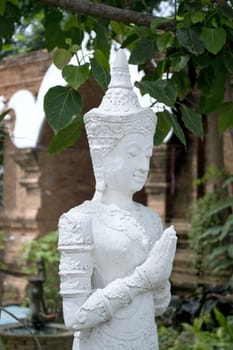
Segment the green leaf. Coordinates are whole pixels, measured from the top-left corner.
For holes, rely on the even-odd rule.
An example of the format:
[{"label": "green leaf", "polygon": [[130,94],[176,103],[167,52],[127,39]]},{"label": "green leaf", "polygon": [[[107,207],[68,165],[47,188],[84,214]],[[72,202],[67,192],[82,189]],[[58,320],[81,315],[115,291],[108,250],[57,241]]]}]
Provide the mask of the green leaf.
[{"label": "green leaf", "polygon": [[222,15],[223,16],[229,19],[230,20],[232,20],[233,16],[233,9],[230,5],[229,7],[225,2],[225,4],[221,4],[221,6],[219,6],[219,9]]},{"label": "green leaf", "polygon": [[177,93],[176,88],[174,84],[171,80],[165,79],[164,80],[160,79],[162,80],[152,81],[146,81],[136,82],[135,84],[141,91],[144,94],[148,93],[151,97],[155,98],[158,101],[170,107],[173,107],[177,97]]},{"label": "green leaf", "polygon": [[187,64],[190,58],[190,56],[189,55],[185,55],[183,56],[178,56],[171,59],[171,66],[175,72],[178,72],[182,70]]},{"label": "green leaf", "polygon": [[158,112],[156,113],[158,120],[154,137],[154,145],[157,146],[161,144],[164,140],[171,128],[171,127],[166,118],[166,112],[165,114],[163,110],[162,112]]},{"label": "green leaf", "polygon": [[171,19],[164,17],[157,17],[153,19],[151,24],[151,28],[152,32],[158,33],[157,32],[157,28],[161,25],[165,23],[170,21]]},{"label": "green leaf", "polygon": [[218,129],[220,133],[222,133],[229,128],[232,128],[233,126],[233,102],[224,102],[218,109]]},{"label": "green leaf", "polygon": [[204,52],[204,53],[198,56],[193,56],[192,59],[195,64],[196,65],[202,67],[202,68],[207,67],[209,66],[209,62],[210,58],[209,59],[209,54],[208,52]]},{"label": "green leaf", "polygon": [[193,24],[199,23],[204,21],[205,17],[204,13],[202,12],[193,12],[195,13],[191,13],[191,20]]},{"label": "green leaf", "polygon": [[63,68],[62,73],[63,78],[65,79],[68,84],[72,86],[75,90],[79,88],[82,84],[86,82],[89,76],[89,64],[87,63],[85,64],[80,66],[68,65]]},{"label": "green leaf", "polygon": [[203,42],[201,39],[201,32],[198,27],[193,29],[189,28],[178,28],[176,33],[177,37],[178,40],[181,45],[182,46],[195,55],[199,55],[203,53],[205,51],[205,47]]},{"label": "green leaf", "polygon": [[158,113],[163,113],[163,118],[166,118],[166,120],[170,125],[172,127],[175,134],[184,145],[186,145],[185,135],[184,135],[183,131],[180,126],[176,119],[176,117],[166,110],[162,111],[164,112],[160,112]]},{"label": "green leaf", "polygon": [[136,33],[132,33],[134,34],[129,35],[123,42],[121,46],[121,48],[125,48],[131,44],[138,39],[138,35]]},{"label": "green leaf", "polygon": [[131,55],[129,61],[130,64],[142,64],[146,63],[151,60],[154,56],[156,51],[155,43],[154,39],[147,37],[141,37],[136,43],[131,53]]},{"label": "green leaf", "polygon": [[220,246],[216,248],[214,248],[214,249],[210,255],[208,256],[208,260],[214,263],[212,264],[215,264],[216,263],[216,259],[218,256],[226,253],[228,246],[224,245],[225,246]]},{"label": "green leaf", "polygon": [[172,80],[175,84],[177,89],[177,93],[180,100],[182,101],[187,95],[191,89],[190,85],[190,81],[188,76],[186,72],[184,71],[179,71],[181,72],[174,73],[172,76]]},{"label": "green leaf", "polygon": [[78,28],[71,28],[67,31],[64,31],[64,38],[69,39],[72,41],[73,47],[76,45],[76,46],[80,47],[81,44],[84,36],[83,31]]},{"label": "green leaf", "polygon": [[63,23],[63,28],[66,32],[67,31],[72,28],[78,28],[79,26],[78,17],[74,14],[70,14],[65,20]]},{"label": "green leaf", "polygon": [[44,108],[46,117],[48,122],[53,129],[57,132],[69,125],[74,119],[76,117],[80,115],[83,108],[83,103],[80,94],[76,91],[69,87],[56,86],[49,89],[45,96],[44,101]]},{"label": "green leaf", "polygon": [[228,247],[227,251],[230,258],[233,259],[233,244],[230,244]]},{"label": "green leaf", "polygon": [[67,127],[59,131],[53,138],[49,146],[49,152],[51,153],[60,152],[74,144],[80,136],[83,125],[83,120],[81,116],[77,116]]},{"label": "green leaf", "polygon": [[0,15],[4,15],[5,10],[6,6],[6,0],[1,0],[0,5]]},{"label": "green leaf", "polygon": [[227,53],[223,55],[223,61],[226,68],[228,72],[233,73],[233,55],[231,53]]},{"label": "green leaf", "polygon": [[127,30],[127,26],[126,26],[122,23],[117,21],[111,20],[110,23],[110,25],[112,29],[115,33],[120,34],[124,36],[125,35]]},{"label": "green leaf", "polygon": [[13,35],[14,31],[14,22],[8,18],[3,16],[0,16],[0,37],[6,38],[10,38]]},{"label": "green leaf", "polygon": [[162,79],[162,78],[167,66],[167,62],[165,59],[163,60],[157,64],[157,68],[156,66],[155,70],[153,74],[153,77],[155,80]]},{"label": "green leaf", "polygon": [[63,18],[63,16],[61,12],[57,10],[54,10],[50,13],[46,14],[44,26],[45,26],[45,43],[46,47],[50,52],[53,48],[58,47],[63,47],[64,43],[64,34],[61,29],[60,24]]},{"label": "green leaf", "polygon": [[103,21],[101,24],[101,21],[97,21],[95,24],[95,28],[94,29],[96,33],[96,36],[94,42],[95,47],[96,51],[98,49],[103,52],[107,60],[109,59],[110,47],[110,40],[108,40],[109,35],[109,31],[107,27],[103,24]]},{"label": "green leaf", "polygon": [[101,50],[97,49],[94,53],[94,57],[97,63],[101,66],[107,71],[108,71],[109,73],[110,69],[109,63],[104,54]]},{"label": "green leaf", "polygon": [[227,320],[223,314],[216,308],[214,308],[214,312],[216,319],[218,322],[219,326],[220,326],[227,331]]},{"label": "green leaf", "polygon": [[189,108],[184,105],[182,105],[181,108],[181,112],[182,120],[183,120],[186,127],[195,134],[200,137],[203,138],[204,134],[202,122],[202,117],[200,114]]},{"label": "green leaf", "polygon": [[214,54],[217,54],[221,49],[224,45],[226,41],[226,31],[222,28],[220,27],[216,28],[212,28],[204,27],[202,32],[201,37],[208,51]]},{"label": "green leaf", "polygon": [[[201,240],[208,238],[210,236],[218,236],[221,231],[222,227],[223,226],[214,226],[216,227],[211,227],[202,233],[201,232],[200,239],[203,239]],[[207,243],[208,244],[209,244],[208,240]]]},{"label": "green leaf", "polygon": [[165,33],[163,34],[158,36],[156,40],[157,47],[160,53],[166,50],[167,48],[172,46],[174,39],[173,35],[170,33]]},{"label": "green leaf", "polygon": [[177,121],[175,117],[171,115],[168,119],[169,122],[172,127],[175,134],[184,146],[186,146],[186,141],[184,133]]},{"label": "green leaf", "polygon": [[209,217],[213,215],[222,211],[224,209],[233,206],[233,198],[227,197],[217,201],[219,202],[212,206],[211,207],[206,214],[206,217]]},{"label": "green leaf", "polygon": [[224,182],[222,186],[223,188],[227,188],[227,186],[230,186],[228,185],[233,183],[233,175],[230,175]]},{"label": "green leaf", "polygon": [[4,119],[7,114],[13,110],[11,109],[9,109],[5,111],[0,114],[0,122]]},{"label": "green leaf", "polygon": [[230,229],[233,225],[233,214],[232,214],[230,215],[229,215],[223,227],[222,228],[221,234],[219,238],[221,239],[219,240],[223,240],[227,235]]},{"label": "green leaf", "polygon": [[59,70],[60,69],[61,69],[68,64],[72,57],[72,53],[70,51],[60,48],[56,50],[55,49],[53,56],[53,62]]},{"label": "green leaf", "polygon": [[[225,18],[221,18],[221,22],[222,26],[226,26],[231,29],[233,29],[233,22],[228,20]],[[228,31],[229,38],[232,39],[232,35],[231,31]]]},{"label": "green leaf", "polygon": [[110,75],[108,71],[98,64],[95,58],[94,58],[90,60],[91,64],[92,73],[95,79],[103,90],[106,91],[109,83],[110,81]]}]

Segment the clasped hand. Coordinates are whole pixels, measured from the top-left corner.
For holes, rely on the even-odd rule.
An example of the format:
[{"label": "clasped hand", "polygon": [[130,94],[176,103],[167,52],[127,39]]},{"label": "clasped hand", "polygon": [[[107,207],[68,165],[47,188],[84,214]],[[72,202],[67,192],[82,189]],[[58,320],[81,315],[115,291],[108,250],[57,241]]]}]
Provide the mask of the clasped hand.
[{"label": "clasped hand", "polygon": [[175,256],[176,246],[177,241],[176,232],[173,226],[171,226],[164,231],[160,239],[156,241],[148,257],[144,263],[138,267],[138,271],[144,274],[152,288],[156,288],[169,278],[172,270],[173,261]]},{"label": "clasped hand", "polygon": [[[142,277],[138,286],[138,290],[150,290],[159,287],[169,279],[172,269],[173,261],[175,256],[177,237],[173,226],[169,226],[163,233],[160,239],[156,241],[148,257],[144,263],[136,268],[135,272],[130,276],[131,280],[135,278],[138,280],[138,272]],[[120,290],[121,288],[124,295],[126,285],[130,294],[131,291],[126,279],[115,280],[102,290],[96,290],[79,309],[76,313],[77,324],[73,327],[77,330],[94,327],[97,325],[110,319],[116,311],[126,305],[122,300],[113,300],[109,294],[109,291],[117,289],[115,283]],[[112,310],[109,314],[108,310]]]}]

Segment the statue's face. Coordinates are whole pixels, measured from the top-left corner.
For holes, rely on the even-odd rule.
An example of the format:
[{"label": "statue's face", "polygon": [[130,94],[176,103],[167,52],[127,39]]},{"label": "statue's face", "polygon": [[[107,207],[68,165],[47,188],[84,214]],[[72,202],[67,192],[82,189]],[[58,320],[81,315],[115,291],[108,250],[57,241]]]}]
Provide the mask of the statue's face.
[{"label": "statue's face", "polygon": [[117,145],[104,159],[104,180],[107,188],[116,191],[130,194],[130,195],[142,189],[146,181],[148,175],[150,159],[152,155],[153,143],[153,136],[149,135],[145,136],[139,133],[131,134],[124,137]]}]

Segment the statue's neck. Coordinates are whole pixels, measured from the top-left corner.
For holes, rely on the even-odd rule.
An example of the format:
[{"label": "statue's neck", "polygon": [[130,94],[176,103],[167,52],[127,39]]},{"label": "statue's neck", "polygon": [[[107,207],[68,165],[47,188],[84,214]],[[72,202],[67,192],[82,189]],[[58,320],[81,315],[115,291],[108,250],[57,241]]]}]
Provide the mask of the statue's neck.
[{"label": "statue's neck", "polygon": [[110,189],[106,189],[102,195],[101,202],[105,204],[113,204],[120,208],[120,209],[129,210],[130,210],[133,206],[132,194],[127,193],[123,193]]}]

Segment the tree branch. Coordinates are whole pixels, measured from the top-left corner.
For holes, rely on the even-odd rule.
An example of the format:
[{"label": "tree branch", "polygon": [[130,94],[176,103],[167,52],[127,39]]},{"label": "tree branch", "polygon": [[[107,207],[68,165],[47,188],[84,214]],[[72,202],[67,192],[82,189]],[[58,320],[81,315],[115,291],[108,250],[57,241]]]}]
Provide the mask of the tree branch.
[{"label": "tree branch", "polygon": [[[103,18],[125,23],[132,23],[139,26],[144,26],[149,27],[154,19],[159,18],[148,14],[144,13],[110,6],[102,3],[95,3],[91,1],[87,0],[40,0],[41,2],[49,5],[53,5],[61,8],[65,10],[70,10],[77,13],[81,14],[85,14],[91,16]],[[168,22],[159,26],[159,29],[163,29],[165,30],[169,27],[171,27],[171,21],[169,25]]]}]

